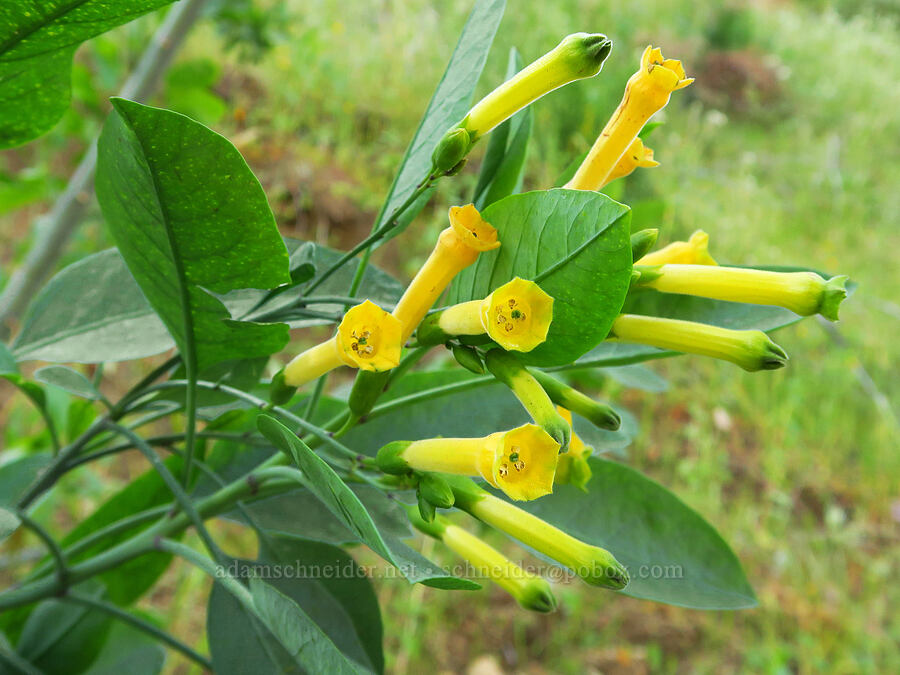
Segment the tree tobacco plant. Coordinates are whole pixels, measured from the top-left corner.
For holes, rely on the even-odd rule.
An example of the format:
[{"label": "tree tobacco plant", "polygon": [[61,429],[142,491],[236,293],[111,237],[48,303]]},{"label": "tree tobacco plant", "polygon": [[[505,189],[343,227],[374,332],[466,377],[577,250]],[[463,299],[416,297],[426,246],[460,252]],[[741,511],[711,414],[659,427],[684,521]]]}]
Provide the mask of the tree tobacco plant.
[{"label": "tree tobacco plant", "polygon": [[[554,88],[597,76],[613,44],[602,34],[576,33],[523,69],[513,53],[507,80],[470,108],[469,101],[503,12],[502,0],[478,0],[369,235],[346,253],[280,236],[262,188],[235,147],[219,134],[176,112],[115,98],[98,144],[97,196],[116,248],[91,255],[62,270],[36,298],[12,344],[0,348],[0,372],[46,417],[46,448],[0,465],[1,535],[30,528],[48,550],[15,585],[0,592],[0,659],[12,672],[85,672],[118,663],[143,672],[158,672],[166,646],[217,672],[382,672],[382,624],[373,585],[344,547],[363,544],[410,582],[461,593],[494,582],[527,610],[550,613],[558,607],[547,570],[563,570],[598,590],[699,609],[740,609],[756,604],[753,591],[731,549],[705,520],[660,485],[603,454],[627,441],[627,413],[571,387],[566,373],[685,354],[728,361],[750,372],[782,368],[789,358],[767,333],[812,314],[836,321],[847,280],[809,270],[725,266],[712,257],[705,232],[658,249],[656,229],[632,232],[629,207],[603,194],[609,183],[658,165],[642,134],[649,120],[692,82],[681,62],[647,46],[614,114],[583,161],[559,180],[563,186],[519,193],[531,128],[530,105]],[[46,131],[65,106],[72,50],[81,41],[165,2],[20,3],[1,11],[0,141],[9,147]],[[370,252],[409,226],[434,194],[435,184],[458,174],[476,143],[488,144],[471,203],[446,205],[448,222],[418,273],[405,285],[370,264]],[[93,462],[130,449],[142,453],[149,468],[58,539],[33,515],[37,505],[57,499],[56,486],[72,471],[90,471]],[[155,585],[176,556],[214,577],[207,610],[207,657],[132,606]],[[172,355],[115,401],[107,400],[94,381],[65,365],[46,365],[28,379],[17,370],[21,361],[100,363],[143,358],[165,352]],[[260,548],[256,561],[226,556],[205,522],[224,517],[255,531]],[[406,541],[418,529],[468,565],[463,576],[425,558]],[[486,527],[504,533],[546,564],[525,569],[478,536]],[[47,384],[87,402],[69,428],[59,429],[47,404]],[[291,330],[330,325],[332,336],[304,351],[293,345]],[[355,372],[353,387],[342,394],[327,385],[330,372]],[[429,354],[443,349],[460,367],[435,369]],[[171,433],[153,436],[146,429],[172,418]],[[198,534],[202,551],[181,543],[188,528]]]}]

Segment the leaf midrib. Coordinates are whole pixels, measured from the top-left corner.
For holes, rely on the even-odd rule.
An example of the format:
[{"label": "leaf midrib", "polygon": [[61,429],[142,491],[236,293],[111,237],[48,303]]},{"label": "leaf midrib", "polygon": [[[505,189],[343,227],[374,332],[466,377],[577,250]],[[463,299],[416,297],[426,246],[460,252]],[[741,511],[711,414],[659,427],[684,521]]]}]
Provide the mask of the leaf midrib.
[{"label": "leaf midrib", "polygon": [[172,252],[172,261],[177,275],[184,328],[184,351],[179,347],[185,362],[186,372],[196,371],[197,360],[196,345],[194,338],[194,323],[187,278],[179,249],[170,225],[170,216],[164,202],[161,198],[161,189],[140,135],[132,127],[131,119],[116,106],[117,112],[128,123],[129,129],[137,141],[147,166],[154,190],[154,195],[161,214],[165,233]]}]

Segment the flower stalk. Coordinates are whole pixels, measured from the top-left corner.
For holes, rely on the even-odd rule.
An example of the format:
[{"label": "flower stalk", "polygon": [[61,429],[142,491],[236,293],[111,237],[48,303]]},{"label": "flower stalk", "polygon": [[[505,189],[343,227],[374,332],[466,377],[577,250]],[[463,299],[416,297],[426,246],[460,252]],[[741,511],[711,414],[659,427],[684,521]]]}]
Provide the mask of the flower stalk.
[{"label": "flower stalk", "polygon": [[411,522],[417,529],[441,542],[455,553],[467,561],[473,566],[480,577],[490,579],[513,597],[523,608],[544,613],[553,612],[556,608],[556,601],[548,582],[540,576],[530,573],[507,558],[501,553],[476,536],[453,524],[446,517],[436,516],[432,522],[424,522],[413,509],[406,507]]},{"label": "flower stalk", "polygon": [[687,78],[680,60],[664,59],[660,49],[648,46],[642,55],[640,68],[628,81],[623,99],[571,180],[564,186],[571,189],[597,190],[607,183],[618,162],[630,147],[647,121],[667,104],[672,92],[688,86],[693,82],[693,78]]},{"label": "flower stalk", "polygon": [[731,362],[750,372],[777,369],[786,365],[788,357],[784,350],[770,339],[764,332],[757,330],[734,330],[694,322],[637,315],[622,314],[614,322],[608,340],[643,344],[669,350],[706,356]]}]

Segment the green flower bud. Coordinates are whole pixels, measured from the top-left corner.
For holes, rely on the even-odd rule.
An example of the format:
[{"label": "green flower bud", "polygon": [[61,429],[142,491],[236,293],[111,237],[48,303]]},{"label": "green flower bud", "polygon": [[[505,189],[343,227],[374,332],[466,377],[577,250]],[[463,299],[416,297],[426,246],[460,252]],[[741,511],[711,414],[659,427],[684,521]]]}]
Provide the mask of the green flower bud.
[{"label": "green flower bud", "polygon": [[461,345],[453,345],[452,349],[452,353],[457,362],[462,366],[471,372],[480,375],[485,373],[484,365],[477,351],[473,348]]},{"label": "green flower bud", "polygon": [[454,493],[447,481],[438,474],[432,473],[423,473],[419,481],[419,491],[421,495],[436,507],[446,509],[452,508],[455,502]]},{"label": "green flower bud", "polygon": [[418,510],[421,517],[425,522],[430,523],[434,521],[436,513],[435,506],[423,496],[420,490],[417,493],[417,500]]},{"label": "green flower bud", "polygon": [[631,235],[630,239],[632,251],[633,261],[637,261],[649,252],[656,243],[658,238],[659,230],[655,228],[650,228],[639,231]]},{"label": "green flower bud", "polygon": [[275,375],[272,379],[270,386],[270,391],[269,398],[273,405],[280,406],[291,400],[297,389],[298,388],[285,384],[284,371],[282,367]]},{"label": "green flower bud", "polygon": [[432,176],[452,175],[462,169],[462,164],[472,145],[469,132],[462,128],[458,127],[448,130],[433,151],[432,158]]}]

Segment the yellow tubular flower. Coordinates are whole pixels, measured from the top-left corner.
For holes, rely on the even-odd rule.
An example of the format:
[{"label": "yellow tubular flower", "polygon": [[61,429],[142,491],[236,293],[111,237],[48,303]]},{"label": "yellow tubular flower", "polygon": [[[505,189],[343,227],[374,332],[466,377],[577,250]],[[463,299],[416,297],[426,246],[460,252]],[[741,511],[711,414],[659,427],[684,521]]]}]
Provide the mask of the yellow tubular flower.
[{"label": "yellow tubular flower", "polygon": [[552,319],[553,298],[543,291],[536,283],[516,277],[511,281],[499,287],[484,299],[459,304],[448,308],[437,315],[435,321],[440,332],[446,335],[477,335],[487,333],[489,337],[504,349],[525,352],[530,351],[545,341]]},{"label": "yellow tubular flower", "polygon": [[670,264],[718,265],[708,251],[709,234],[702,230],[697,230],[691,236],[687,242],[682,241],[674,242],[661,249],[647,254],[635,261],[635,265],[648,266]]},{"label": "yellow tubular flower", "polygon": [[654,160],[654,153],[652,149],[644,145],[643,140],[637,136],[626,151],[619,160],[601,187],[604,187],[611,182],[616,179],[630,175],[636,168],[654,168],[659,166],[659,162]]},{"label": "yellow tubular flower", "polygon": [[390,443],[379,450],[376,461],[381,469],[388,473],[400,473],[412,470],[445,473],[468,476],[479,476],[514,500],[531,500],[552,492],[553,481],[561,446],[539,426],[527,424],[505,432],[498,432],[482,438],[449,438],[429,439],[411,442],[402,441]]},{"label": "yellow tubular flower", "polygon": [[452,524],[445,517],[437,516],[430,524],[421,519],[414,509],[408,508],[410,519],[415,527],[440,541],[472,565],[481,577],[490,579],[510,594],[523,608],[541,612],[550,612],[556,609],[556,602],[548,582],[544,579],[525,570],[508,559],[501,553],[476,536],[461,528]]},{"label": "yellow tubular flower", "polygon": [[628,572],[609,551],[579,540],[533,515],[507,502],[488,494],[476,486],[453,483],[456,505],[487,524],[510,535],[539,552],[569,568],[589,584],[619,590],[625,587],[629,580]]},{"label": "yellow tubular flower", "polygon": [[666,264],[655,270],[649,275],[649,280],[641,285],[664,292],[697,296],[721,300],[783,307],[805,317],[819,313],[835,322],[838,318],[838,307],[847,294],[845,286],[847,276],[841,276],[826,280],[812,272],[796,272],[788,273],[742,268],[696,265]]},{"label": "yellow tubular flower", "polygon": [[507,119],[519,110],[548,93],[572,81],[592,77],[599,72],[613,44],[602,34],[575,33],[564,38],[557,47],[529,65],[478,102],[468,113],[459,126],[467,130],[473,142]]},{"label": "yellow tubular flower", "polygon": [[[587,492],[586,486],[592,475],[592,472],[587,460],[593,454],[593,448],[586,446],[582,440],[574,431],[574,426],[572,428],[571,437],[568,448],[568,452],[560,455],[555,477],[555,484],[570,484],[574,485],[583,491]],[[557,406],[558,413],[572,426],[572,413],[561,406]]]},{"label": "yellow tubular flower", "polygon": [[346,365],[364,370],[379,372],[396,367],[399,363],[401,348],[401,324],[396,318],[368,300],[348,310],[342,320],[334,337],[297,355],[283,370],[283,378],[286,385],[297,387],[318,377],[329,371],[342,365]]},{"label": "yellow tubular flower", "polygon": [[484,220],[472,204],[459,207],[451,207],[449,211],[450,227],[442,231],[435,247],[426,262],[416,275],[397,304],[393,314],[402,323],[402,343],[406,341],[455,276],[463,269],[473,263],[481,252],[500,247],[496,229]]},{"label": "yellow tubular flower", "polygon": [[693,78],[686,78],[684,68],[679,60],[664,59],[659,48],[648,46],[642,55],[640,68],[628,81],[623,99],[574,176],[565,187],[573,189],[596,190],[603,186],[619,161],[650,117],[666,105],[673,91],[684,88],[693,82]]},{"label": "yellow tubular flower", "polygon": [[608,340],[643,344],[670,350],[707,356],[732,362],[748,371],[770,370],[784,367],[788,359],[787,354],[763,332],[758,330],[734,330],[693,322],[636,315],[622,314],[615,320]]}]

